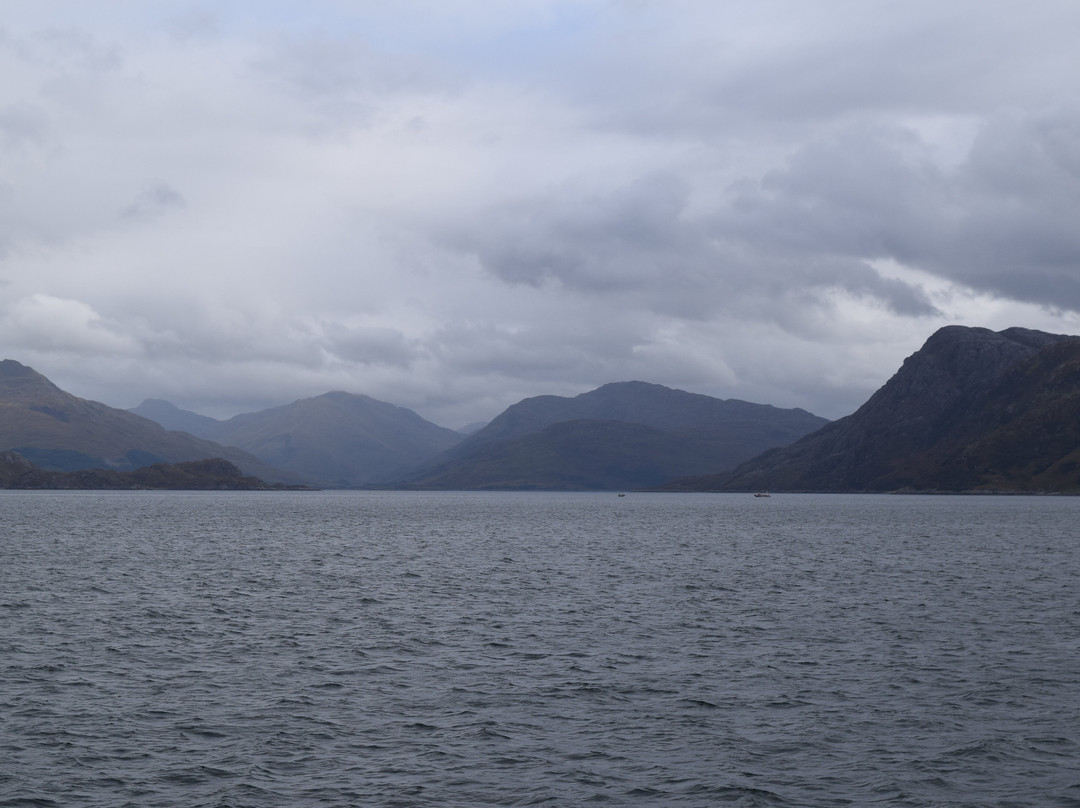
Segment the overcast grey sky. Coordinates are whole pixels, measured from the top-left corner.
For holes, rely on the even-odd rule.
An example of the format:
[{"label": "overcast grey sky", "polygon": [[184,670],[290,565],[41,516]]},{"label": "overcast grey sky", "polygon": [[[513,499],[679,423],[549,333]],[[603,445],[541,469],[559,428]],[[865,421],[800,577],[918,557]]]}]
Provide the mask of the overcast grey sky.
[{"label": "overcast grey sky", "polygon": [[488,418],[527,395],[582,393],[605,382],[638,379],[717,396],[807,409],[831,419],[852,412],[939,326],[952,323],[1080,333],[1080,4],[1072,0],[394,0],[4,0],[0,24],[0,344],[3,356],[31,365],[69,392],[124,408],[154,396],[219,418],[341,388],[399,404],[448,427]]}]

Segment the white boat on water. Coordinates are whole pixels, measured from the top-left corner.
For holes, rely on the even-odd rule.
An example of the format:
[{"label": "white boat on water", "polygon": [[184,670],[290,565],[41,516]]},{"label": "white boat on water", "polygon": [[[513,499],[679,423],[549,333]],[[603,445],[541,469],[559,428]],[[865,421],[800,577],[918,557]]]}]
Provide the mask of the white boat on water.
[{"label": "white boat on water", "polygon": [[770,497],[771,495],[766,491],[762,492],[758,492],[753,495],[756,497]]}]

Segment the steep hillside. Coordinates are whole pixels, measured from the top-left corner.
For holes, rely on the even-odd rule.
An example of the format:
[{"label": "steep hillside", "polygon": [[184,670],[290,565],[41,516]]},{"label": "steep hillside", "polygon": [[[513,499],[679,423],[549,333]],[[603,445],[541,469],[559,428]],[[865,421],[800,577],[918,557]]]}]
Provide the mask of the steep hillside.
[{"label": "steep hillside", "polygon": [[785,445],[828,422],[799,409],[787,410],[735,400],[724,400],[641,382],[626,382],[607,385],[576,397],[540,396],[514,404],[484,428],[398,482],[412,488],[525,488],[604,489],[646,487],[675,476],[731,467],[771,446]]},{"label": "steep hillside", "polygon": [[207,430],[206,434],[214,440],[244,449],[271,466],[287,470],[325,487],[356,487],[389,480],[460,442],[462,435],[427,421],[412,411],[365,396],[339,392],[332,392],[259,412],[236,416]]},{"label": "steep hillside", "polygon": [[[1010,369],[989,392],[965,411],[956,413],[945,429],[956,438],[901,464],[902,472],[925,488],[1080,492],[1080,339],[1068,339],[1047,347]],[[926,468],[925,481],[919,477]]]},{"label": "steep hillside", "polygon": [[782,449],[770,451],[725,474],[681,482],[675,487],[681,490],[783,491],[1000,490],[1080,490],[1072,465],[1080,439],[1077,396],[1080,391],[1080,339],[1017,328],[994,332],[987,329],[952,326],[938,330],[859,410]]},{"label": "steep hillside", "polygon": [[156,423],[128,412],[74,396],[62,390],[36,371],[13,360],[2,360],[0,364],[0,450],[14,450],[26,459],[46,470],[69,471],[99,467],[121,471],[128,471],[155,463],[173,463],[218,457],[235,463],[244,473],[273,482],[295,483],[303,481],[268,466],[250,454],[180,432],[168,431]]}]

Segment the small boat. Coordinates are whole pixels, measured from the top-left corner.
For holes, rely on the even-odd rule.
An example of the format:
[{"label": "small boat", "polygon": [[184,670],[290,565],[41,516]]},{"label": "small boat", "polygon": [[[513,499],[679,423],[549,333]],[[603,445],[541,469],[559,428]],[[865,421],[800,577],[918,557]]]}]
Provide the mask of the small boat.
[{"label": "small boat", "polygon": [[619,497],[625,497],[626,495],[627,494],[621,492],[616,495]]},{"label": "small boat", "polygon": [[771,495],[766,491],[762,492],[758,492],[753,495],[756,497],[771,497]]}]

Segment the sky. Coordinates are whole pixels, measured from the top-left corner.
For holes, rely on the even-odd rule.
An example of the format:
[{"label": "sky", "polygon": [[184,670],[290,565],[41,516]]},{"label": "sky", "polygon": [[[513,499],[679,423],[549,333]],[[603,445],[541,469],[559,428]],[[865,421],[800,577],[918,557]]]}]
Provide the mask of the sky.
[{"label": "sky", "polygon": [[852,413],[940,326],[1023,327],[1080,335],[1080,3],[1067,0],[400,0],[5,0],[0,25],[0,356],[30,365],[70,393],[127,409],[153,397],[220,419],[339,389],[395,403],[451,429],[492,417],[528,395],[577,395],[612,381],[640,380],[715,396],[804,409],[831,419]]}]

